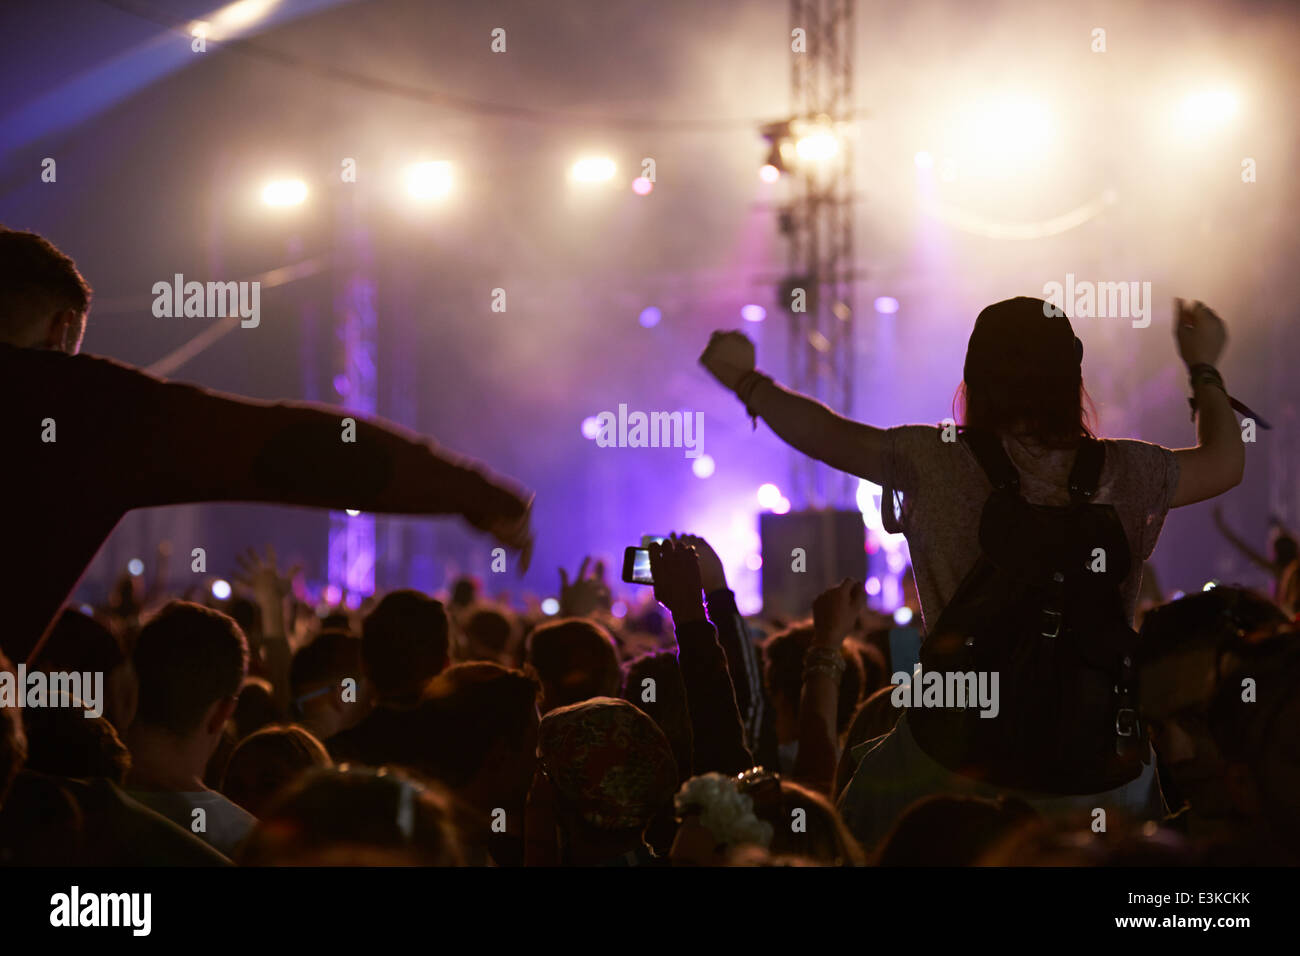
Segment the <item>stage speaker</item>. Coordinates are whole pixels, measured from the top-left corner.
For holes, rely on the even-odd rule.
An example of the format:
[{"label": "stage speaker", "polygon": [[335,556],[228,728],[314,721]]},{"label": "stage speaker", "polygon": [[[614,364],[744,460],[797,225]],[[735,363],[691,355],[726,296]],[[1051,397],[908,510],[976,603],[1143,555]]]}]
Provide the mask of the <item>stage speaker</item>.
[{"label": "stage speaker", "polygon": [[865,580],[867,569],[865,522],[860,511],[816,510],[782,514],[764,513],[760,515],[761,556],[761,586],[764,616],[796,619],[811,616],[812,603],[816,596],[845,577]]}]

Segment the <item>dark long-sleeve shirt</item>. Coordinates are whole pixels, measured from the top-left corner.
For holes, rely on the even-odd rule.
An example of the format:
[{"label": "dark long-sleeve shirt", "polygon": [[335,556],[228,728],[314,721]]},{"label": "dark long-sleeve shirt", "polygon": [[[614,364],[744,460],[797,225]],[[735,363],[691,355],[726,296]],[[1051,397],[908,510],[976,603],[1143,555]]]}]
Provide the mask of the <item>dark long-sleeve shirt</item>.
[{"label": "dark long-sleeve shirt", "polygon": [[743,618],[736,605],[734,593],[730,589],[722,588],[706,595],[708,617],[717,627],[718,641],[725,655],[734,690],[736,703],[744,730],[745,743],[751,752],[757,752],[765,707],[762,672],[758,651],[751,640]]},{"label": "dark long-sleeve shirt", "polygon": [[696,774],[711,772],[737,774],[753,766],[752,756],[745,744],[744,731],[729,672],[726,655],[719,644],[714,626],[706,619],[683,623],[675,628],[679,650],[678,661],[685,686],[694,739],[693,769]]},{"label": "dark long-sleeve shirt", "polygon": [[[137,369],[103,358],[0,345],[0,435],[7,488],[4,547],[0,549],[0,600],[4,609],[0,645],[11,658],[23,660],[44,632],[106,538],[127,511],[142,507],[196,502],[249,501],[404,514],[459,514],[480,528],[495,518],[522,516],[527,502],[469,462],[449,455],[428,440],[394,425],[361,418],[341,408],[244,400],[185,384],[165,382]],[[355,441],[345,441],[343,418],[355,419]]]}]

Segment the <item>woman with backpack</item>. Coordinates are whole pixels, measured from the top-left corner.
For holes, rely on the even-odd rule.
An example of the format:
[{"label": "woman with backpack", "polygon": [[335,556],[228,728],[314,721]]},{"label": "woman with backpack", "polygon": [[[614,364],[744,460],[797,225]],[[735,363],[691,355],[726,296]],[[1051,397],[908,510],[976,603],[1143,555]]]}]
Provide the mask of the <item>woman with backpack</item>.
[{"label": "woman with backpack", "polygon": [[[1101,809],[1152,818],[1163,810],[1149,744],[1136,717],[1132,627],[1144,561],[1151,555],[1168,509],[1216,497],[1242,481],[1245,454],[1233,407],[1215,366],[1227,341],[1223,322],[1202,303],[1176,300],[1176,343],[1189,372],[1198,444],[1178,451],[1135,440],[1096,440],[1090,430],[1081,370],[1083,348],[1062,311],[1037,298],[1018,297],[983,309],[970,337],[959,396],[962,425],[875,427],[842,417],[812,398],[787,390],[756,370],[754,346],[741,332],[716,332],[699,361],[783,440],[802,453],[881,486],[884,526],[907,535],[926,631],[920,670],[939,672],[938,691],[925,707],[907,711],[892,734],[863,744],[851,755],[858,768],[840,800],[840,810],[860,841],[872,847],[911,801],[930,793],[1015,794],[1048,812]],[[995,672],[1002,699],[996,709],[963,706],[962,690],[985,672]]]}]

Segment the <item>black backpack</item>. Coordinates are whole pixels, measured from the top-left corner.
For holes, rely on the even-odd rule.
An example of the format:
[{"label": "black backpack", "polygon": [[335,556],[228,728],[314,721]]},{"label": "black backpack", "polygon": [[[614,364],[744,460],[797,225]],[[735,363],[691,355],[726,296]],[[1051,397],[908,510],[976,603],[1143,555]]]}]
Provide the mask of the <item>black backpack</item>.
[{"label": "black backpack", "polygon": [[947,769],[1003,787],[1049,794],[1082,794],[1106,791],[1137,778],[1150,751],[1136,717],[1135,633],[1127,621],[1120,587],[1130,570],[1130,554],[1123,528],[1112,506],[1092,504],[1103,466],[1105,445],[1087,437],[1081,442],[1069,479],[1071,505],[1064,507],[1030,505],[1020,494],[1019,474],[995,434],[964,428],[961,435],[994,487],[981,514],[979,537],[982,553],[927,636],[920,655],[922,672],[999,674],[999,713],[993,718],[982,717],[975,700],[964,707],[913,707],[907,719],[919,746]]}]

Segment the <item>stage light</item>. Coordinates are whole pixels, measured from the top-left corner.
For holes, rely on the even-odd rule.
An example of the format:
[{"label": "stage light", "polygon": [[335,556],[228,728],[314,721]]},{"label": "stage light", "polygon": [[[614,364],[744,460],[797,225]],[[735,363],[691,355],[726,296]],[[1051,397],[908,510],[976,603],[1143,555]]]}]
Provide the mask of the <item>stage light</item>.
[{"label": "stage light", "polygon": [[760,167],[759,174],[760,180],[767,184],[774,184],[780,179],[781,171],[774,164],[768,163]]},{"label": "stage light", "polygon": [[754,571],[760,570],[762,566],[762,559],[760,554],[756,553],[752,553],[746,557],[746,565],[749,570]]},{"label": "stage light", "polygon": [[763,306],[755,304],[745,304],[740,310],[742,319],[751,322],[762,322],[766,317],[766,311]]},{"label": "stage light", "polygon": [[613,617],[621,619],[626,617],[629,609],[627,604],[623,601],[617,600],[612,603],[610,610]]},{"label": "stage light", "polygon": [[419,162],[406,169],[406,185],[408,194],[413,198],[424,200],[445,198],[452,190],[453,180],[451,163],[444,161]]},{"label": "stage light", "polygon": [[657,307],[651,306],[642,310],[639,316],[639,323],[644,328],[653,328],[659,323],[662,317],[662,311]]},{"label": "stage light", "polygon": [[598,416],[589,416],[582,421],[581,430],[583,437],[589,440],[593,440],[599,435],[600,429],[600,422]]},{"label": "stage light", "polygon": [[781,515],[787,514],[791,509],[791,502],[786,498],[782,497],[771,509],[774,514]]},{"label": "stage light", "polygon": [[1223,126],[1236,114],[1238,107],[1238,100],[1235,94],[1225,89],[1195,91],[1185,97],[1180,106],[1179,116],[1184,132],[1195,134],[1203,134],[1211,132]]},{"label": "stage light", "polygon": [[88,604],[79,604],[79,609],[83,614],[94,617],[94,607]]},{"label": "stage light", "polygon": [[917,168],[922,169],[931,169],[935,163],[932,154],[928,151],[922,150],[915,153],[914,158],[914,163]]},{"label": "stage light", "polygon": [[133,558],[128,561],[127,568],[129,574],[134,577],[138,577],[143,573],[144,567],[143,561],[138,558]]},{"label": "stage light", "polygon": [[645,196],[652,192],[654,187],[654,183],[645,177],[639,177],[632,181],[632,188],[635,193],[640,196]]},{"label": "stage light", "polygon": [[1184,591],[1179,590],[1175,590],[1170,596],[1170,601],[1176,601],[1181,599],[1186,596]]},{"label": "stage light", "polygon": [[702,479],[706,479],[713,475],[715,470],[715,464],[714,460],[710,455],[704,454],[696,458],[692,465],[692,469],[695,476]]},{"label": "stage light", "polygon": [[305,201],[308,192],[307,185],[301,180],[292,179],[273,181],[267,184],[262,191],[262,200],[266,205],[274,207],[286,207],[300,205]]},{"label": "stage light", "polygon": [[336,585],[328,585],[325,589],[324,594],[324,598],[327,604],[331,608],[336,607],[339,603],[342,597],[342,590]]},{"label": "stage light", "polygon": [[895,611],[893,616],[895,624],[899,626],[907,626],[913,620],[913,612],[911,608],[904,605],[900,607]]},{"label": "stage light", "polygon": [[345,512],[349,517],[356,517],[361,514],[360,510],[346,509]]},{"label": "stage light", "polygon": [[899,303],[897,299],[889,296],[880,296],[875,299],[873,304],[875,309],[879,314],[886,315],[892,315],[897,313],[899,309]]},{"label": "stage light", "polygon": [[559,601],[552,597],[548,597],[541,602],[541,608],[544,614],[549,616],[553,616],[558,613],[560,606]]},{"label": "stage light", "polygon": [[1209,592],[1217,587],[1217,582],[1213,580],[1206,582],[1203,586],[1202,591]]},{"label": "stage light", "polygon": [[838,153],[840,144],[838,138],[829,126],[822,125],[817,127],[811,127],[796,141],[795,150],[799,159],[808,162],[815,162],[824,161],[834,158]]},{"label": "stage light", "polygon": [[616,170],[616,165],[613,160],[607,157],[585,157],[575,162],[571,169],[571,177],[574,181],[584,183],[595,183],[607,181],[614,177]]},{"label": "stage light", "polygon": [[881,590],[881,582],[878,577],[872,576],[865,581],[865,590],[868,595],[873,596],[878,595]]},{"label": "stage light", "polygon": [[230,598],[232,591],[231,585],[226,581],[222,579],[215,579],[211,585],[211,593],[216,599],[224,601]]},{"label": "stage light", "polygon": [[782,495],[779,489],[775,484],[769,483],[765,483],[759,487],[757,494],[757,500],[760,507],[770,510],[774,508],[782,499]]},{"label": "stage light", "polygon": [[[962,150],[956,165],[961,167],[963,173],[1004,178],[1027,169],[1042,166],[1054,135],[1054,126],[1051,112],[1044,104],[1030,97],[1015,95],[987,100],[964,112],[960,126]],[[946,160],[941,176],[946,182],[956,178],[956,169],[950,160]]]}]

